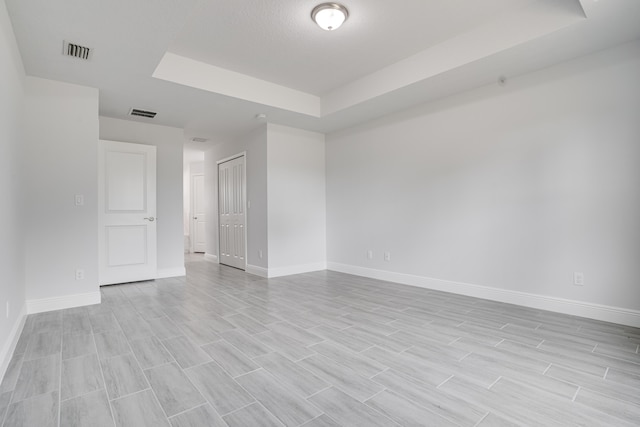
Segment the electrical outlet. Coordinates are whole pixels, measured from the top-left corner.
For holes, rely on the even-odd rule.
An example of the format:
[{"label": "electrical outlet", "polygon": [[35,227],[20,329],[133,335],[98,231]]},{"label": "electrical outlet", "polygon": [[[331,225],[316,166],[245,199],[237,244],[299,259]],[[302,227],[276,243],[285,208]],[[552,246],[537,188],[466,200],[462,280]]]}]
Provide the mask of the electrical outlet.
[{"label": "electrical outlet", "polygon": [[573,277],[573,284],[577,286],[583,286],[584,284],[584,274],[581,272],[574,272]]},{"label": "electrical outlet", "polygon": [[384,252],[384,260],[388,262],[391,261],[391,253],[389,252]]},{"label": "electrical outlet", "polygon": [[75,276],[76,280],[83,280],[85,278],[84,271],[85,270],[79,269],[77,271],[76,269]]},{"label": "electrical outlet", "polygon": [[366,255],[369,260],[373,259],[373,252],[372,250],[368,250]]}]

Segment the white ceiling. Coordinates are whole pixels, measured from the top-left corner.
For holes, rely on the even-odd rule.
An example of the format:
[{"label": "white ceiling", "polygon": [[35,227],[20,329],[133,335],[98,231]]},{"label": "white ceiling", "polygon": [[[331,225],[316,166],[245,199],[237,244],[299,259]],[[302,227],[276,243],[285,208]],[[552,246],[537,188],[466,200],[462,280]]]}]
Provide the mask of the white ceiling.
[{"label": "white ceiling", "polygon": [[[186,137],[201,136],[216,141],[231,139],[259,125],[254,115],[265,112],[270,122],[324,132],[334,131],[415,105],[487,84],[494,84],[502,74],[509,78],[640,37],[640,0],[404,0],[400,2],[377,0],[343,0],[351,15],[344,26],[332,33],[318,29],[310,19],[310,11],[320,0],[5,0],[28,75],[92,86],[100,89],[100,115],[185,128]],[[61,55],[63,39],[95,49],[87,63]],[[129,118],[127,114],[131,107],[150,109],[159,112],[154,120]]]},{"label": "white ceiling", "polygon": [[344,1],[350,12],[349,20],[339,31],[327,32],[314,25],[310,18],[310,11],[321,1],[311,0],[235,0],[231,1],[207,1],[197,4],[177,38],[169,46],[170,52],[315,95],[321,95],[451,38],[490,19],[497,14],[521,8],[535,0],[486,0],[480,1],[458,0],[403,0],[397,3],[386,0],[358,0]]}]

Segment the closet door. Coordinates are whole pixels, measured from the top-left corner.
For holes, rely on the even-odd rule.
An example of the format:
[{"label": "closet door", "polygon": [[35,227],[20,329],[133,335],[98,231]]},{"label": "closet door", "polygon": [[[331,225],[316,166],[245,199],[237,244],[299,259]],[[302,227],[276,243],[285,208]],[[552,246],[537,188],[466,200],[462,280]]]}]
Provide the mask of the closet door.
[{"label": "closet door", "polygon": [[246,250],[245,246],[246,232],[246,222],[245,159],[243,155],[218,164],[218,183],[219,241],[219,263],[244,270],[246,266]]}]

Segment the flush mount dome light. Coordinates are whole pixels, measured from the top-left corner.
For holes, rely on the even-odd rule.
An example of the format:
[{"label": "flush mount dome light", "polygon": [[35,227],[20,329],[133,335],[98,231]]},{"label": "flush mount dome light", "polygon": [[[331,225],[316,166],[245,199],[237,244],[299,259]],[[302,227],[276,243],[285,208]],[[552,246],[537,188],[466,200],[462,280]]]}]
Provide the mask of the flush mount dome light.
[{"label": "flush mount dome light", "polygon": [[342,5],[335,3],[324,3],[317,6],[312,10],[311,17],[316,24],[324,30],[331,31],[335,30],[341,26],[348,17],[348,10]]}]

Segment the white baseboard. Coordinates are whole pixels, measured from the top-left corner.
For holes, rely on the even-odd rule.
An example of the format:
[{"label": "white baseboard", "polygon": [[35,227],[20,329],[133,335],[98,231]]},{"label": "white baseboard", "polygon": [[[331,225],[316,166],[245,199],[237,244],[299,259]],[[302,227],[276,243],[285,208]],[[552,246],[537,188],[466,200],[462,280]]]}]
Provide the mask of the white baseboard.
[{"label": "white baseboard", "polygon": [[640,327],[640,311],[579,301],[522,292],[438,279],[421,276],[393,272],[337,263],[329,261],[328,266],[329,270],[403,284],[480,298],[538,309],[583,317],[636,327]]},{"label": "white baseboard", "polygon": [[218,260],[218,256],[213,254],[205,253],[204,255],[204,259],[208,261],[216,262],[217,264]]},{"label": "white baseboard", "polygon": [[101,295],[99,290],[94,292],[56,297],[33,300],[27,300],[26,305],[27,313],[31,314],[64,309],[96,304],[101,304]]},{"label": "white baseboard", "polygon": [[12,357],[21,334],[25,324],[27,311],[27,306],[25,302],[10,333],[0,353],[0,383],[1,383],[7,370]]},{"label": "white baseboard", "polygon": [[178,268],[162,269],[158,269],[156,273],[156,278],[158,279],[184,276],[186,275],[186,271],[185,267],[176,267]]},{"label": "white baseboard", "polygon": [[310,272],[323,270],[327,270],[327,266],[326,262],[321,262],[317,263],[307,264],[301,265],[297,265],[275,268],[268,268],[268,277],[271,278],[279,277]]},{"label": "white baseboard", "polygon": [[266,268],[247,264],[245,268],[245,271],[250,274],[251,274],[265,278],[268,278],[268,271]]},{"label": "white baseboard", "polygon": [[273,278],[316,271],[325,270],[328,268],[325,262],[311,264],[299,265],[275,268],[266,268],[253,265],[246,265],[245,272],[265,278]]}]

